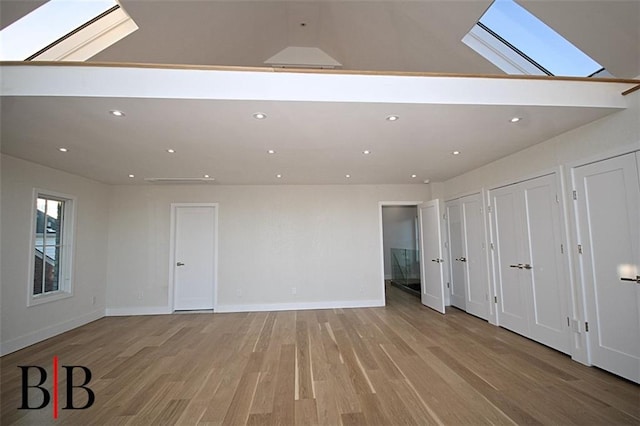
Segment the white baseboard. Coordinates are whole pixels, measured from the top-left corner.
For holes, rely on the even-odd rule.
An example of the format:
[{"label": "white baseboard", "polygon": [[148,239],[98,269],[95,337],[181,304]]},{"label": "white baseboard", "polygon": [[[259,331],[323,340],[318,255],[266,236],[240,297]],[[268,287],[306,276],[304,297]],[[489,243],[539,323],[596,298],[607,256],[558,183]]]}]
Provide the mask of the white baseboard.
[{"label": "white baseboard", "polygon": [[0,346],[0,357],[19,350],[71,330],[99,319],[105,316],[105,310],[97,310],[73,319],[49,326],[44,328],[10,340],[2,342]]},{"label": "white baseboard", "polygon": [[167,306],[151,307],[142,306],[138,307],[111,308],[106,308],[106,316],[124,316],[147,315],[159,315],[170,314],[172,313],[171,309]]},{"label": "white baseboard", "polygon": [[380,307],[385,306],[384,299],[375,299],[373,300],[339,301],[314,302],[296,303],[258,304],[238,305],[218,305],[214,310],[215,313],[250,312],[275,311],[303,310],[322,309],[347,308]]}]

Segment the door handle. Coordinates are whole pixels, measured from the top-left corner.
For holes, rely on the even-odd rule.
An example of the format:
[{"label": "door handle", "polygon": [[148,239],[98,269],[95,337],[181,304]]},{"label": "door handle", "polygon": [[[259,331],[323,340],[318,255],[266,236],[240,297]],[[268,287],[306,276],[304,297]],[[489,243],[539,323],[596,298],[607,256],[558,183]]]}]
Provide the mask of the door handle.
[{"label": "door handle", "polygon": [[628,281],[637,282],[635,283],[640,284],[640,276],[636,276],[636,278],[619,278],[624,281]]},{"label": "door handle", "polygon": [[512,265],[508,265],[512,268],[517,268],[522,269],[523,267],[523,265],[521,264],[510,264]]},{"label": "door handle", "polygon": [[522,264],[522,268],[530,270],[531,269],[533,269],[533,267],[529,264]]},{"label": "door handle", "polygon": [[466,262],[468,260],[464,257],[462,257],[458,259],[462,262]]},{"label": "door handle", "polygon": [[176,266],[180,267],[178,266],[183,266],[186,265],[182,262],[177,262],[176,265]]},{"label": "door handle", "polygon": [[443,262],[443,259],[431,259],[432,262],[440,263]]}]

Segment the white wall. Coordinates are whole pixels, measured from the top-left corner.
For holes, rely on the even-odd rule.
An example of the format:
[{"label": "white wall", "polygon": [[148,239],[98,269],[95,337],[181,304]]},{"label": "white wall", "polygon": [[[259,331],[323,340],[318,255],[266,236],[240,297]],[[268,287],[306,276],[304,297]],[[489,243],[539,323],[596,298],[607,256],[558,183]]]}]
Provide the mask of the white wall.
[{"label": "white wall", "polygon": [[[565,133],[537,145],[451,179],[433,189],[434,195],[447,199],[483,189],[489,190],[495,187],[537,176],[542,172],[562,170],[564,190],[560,195],[565,219],[565,233],[563,237],[568,247],[575,247],[576,242],[573,235],[576,226],[568,194],[571,190],[570,169],[579,163],[594,161],[634,150],[640,149],[640,92],[636,92],[625,97],[629,105],[627,109]],[[575,250],[569,250],[567,265],[569,273],[568,299],[570,300],[569,315],[580,322],[584,322],[583,290],[577,276],[575,266],[577,262]],[[582,334],[574,334],[574,343],[573,358],[584,363],[588,361],[586,346],[586,337]],[[492,311],[490,321],[495,322],[495,315]]]},{"label": "white wall", "polygon": [[[109,220],[107,314],[167,312],[169,302],[168,296],[170,243],[170,203],[204,202],[219,203],[219,241],[217,311],[372,305],[383,303],[381,241],[378,202],[428,200],[430,196],[429,185],[244,186],[192,185],[158,185],[130,186],[112,186]],[[292,287],[296,287],[296,294],[292,295]]]},{"label": "white wall", "polygon": [[[0,248],[2,253],[0,274],[2,285],[1,312],[1,353],[8,353],[104,316],[106,276],[108,201],[108,186],[87,179],[8,156],[1,155],[1,220],[2,236]],[[33,192],[34,187],[77,196],[74,269],[73,296],[65,299],[27,307],[27,296],[31,285],[28,281],[30,262],[33,256],[30,251]],[[93,305],[94,295],[97,301]]]},{"label": "white wall", "polygon": [[597,155],[618,150],[622,147],[640,147],[640,92],[636,92],[625,97],[629,103],[629,108],[565,133],[541,143],[444,182],[444,189],[441,195],[447,199],[463,194],[478,190],[483,187],[488,189],[494,186],[504,184],[541,171],[557,167],[576,160],[589,159]]},{"label": "white wall", "polygon": [[384,262],[385,279],[392,279],[392,270],[391,249],[394,248],[416,250],[416,239],[415,222],[417,215],[417,208],[413,206],[385,206],[382,208],[383,228]]}]

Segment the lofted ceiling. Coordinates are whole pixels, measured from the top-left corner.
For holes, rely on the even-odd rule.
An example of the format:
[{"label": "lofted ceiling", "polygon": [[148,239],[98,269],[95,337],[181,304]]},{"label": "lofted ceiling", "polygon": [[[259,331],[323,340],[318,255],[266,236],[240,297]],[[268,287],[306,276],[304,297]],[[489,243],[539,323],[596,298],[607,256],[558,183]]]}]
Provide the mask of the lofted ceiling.
[{"label": "lofted ceiling", "polygon": [[[283,99],[276,94],[236,99],[221,97],[139,96],[127,93],[95,95],[80,92],[53,94],[46,90],[26,96],[3,93],[1,108],[1,152],[110,184],[142,183],[144,178],[213,176],[219,184],[390,184],[445,180],[619,110],[620,106],[548,105],[533,100],[494,102],[474,101],[408,102],[380,97],[357,102],[309,98]],[[460,41],[490,4],[489,0],[405,1],[188,1],[120,0],[140,29],[92,58],[89,62],[106,62],[240,66],[263,66],[263,62],[287,46],[319,47],[350,70],[483,74],[503,73]],[[519,2],[602,64],[616,77],[632,78],[640,74],[640,2],[607,0],[527,1]],[[4,27],[44,2],[0,0],[0,24]],[[120,120],[107,112],[116,108],[127,112]],[[266,112],[267,120],[254,120],[252,113]],[[393,113],[401,118],[393,123],[384,119]],[[519,124],[508,122],[513,115],[524,118]],[[108,78],[101,83],[107,87],[118,84]],[[384,84],[374,88],[384,94]]]}]

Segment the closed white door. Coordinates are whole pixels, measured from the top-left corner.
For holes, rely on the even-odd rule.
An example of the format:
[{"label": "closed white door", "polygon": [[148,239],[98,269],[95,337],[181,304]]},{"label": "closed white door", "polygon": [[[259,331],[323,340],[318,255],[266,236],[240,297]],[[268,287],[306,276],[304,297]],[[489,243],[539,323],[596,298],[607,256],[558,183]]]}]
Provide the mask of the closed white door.
[{"label": "closed white door", "polygon": [[483,319],[487,319],[488,307],[488,294],[487,261],[485,241],[485,232],[481,194],[473,194],[460,199],[461,214],[462,222],[463,255],[461,260],[465,269],[466,297],[465,306],[466,311]]},{"label": "closed white door", "polygon": [[585,292],[588,323],[589,327],[588,336],[591,363],[640,384],[640,285],[637,281],[640,262],[640,183],[637,154],[629,154],[572,169],[573,182],[576,193],[576,219],[578,227],[578,237],[583,253],[580,257],[581,277]]},{"label": "closed white door", "polygon": [[519,185],[523,192],[524,226],[525,237],[523,247],[524,251],[521,259],[525,266],[519,271],[525,284],[529,323],[529,337],[546,345],[566,353],[570,353],[570,334],[567,322],[567,279],[562,247],[562,230],[560,222],[561,217],[556,176],[553,174],[523,182]]},{"label": "closed white door", "polygon": [[213,309],[214,305],[215,253],[215,234],[216,210],[215,206],[175,206],[174,215],[175,224],[174,229],[174,310],[204,310]]},{"label": "closed white door", "polygon": [[466,298],[465,293],[466,284],[465,273],[465,257],[463,241],[463,227],[459,200],[454,200],[446,203],[445,207],[448,226],[447,225],[448,241],[448,256],[450,291],[450,299],[451,305],[466,311],[466,306],[465,302]]},{"label": "closed white door", "polygon": [[495,275],[498,301],[497,308],[499,325],[521,334],[528,336],[529,330],[527,312],[527,298],[526,277],[522,274],[524,234],[523,229],[522,194],[518,185],[512,185],[491,191],[493,229],[494,233],[493,237],[496,269]]},{"label": "closed white door", "polygon": [[442,237],[440,223],[440,207],[439,200],[434,200],[419,205],[420,233],[420,243],[422,255],[421,270],[421,284],[422,290],[421,299],[423,304],[441,313],[445,313],[444,288],[443,263],[442,252]]},{"label": "closed white door", "polygon": [[508,186],[492,191],[494,240],[497,259],[498,321],[500,325],[565,353],[570,352],[570,337],[566,304],[567,282],[562,246],[557,178],[555,173]]}]

